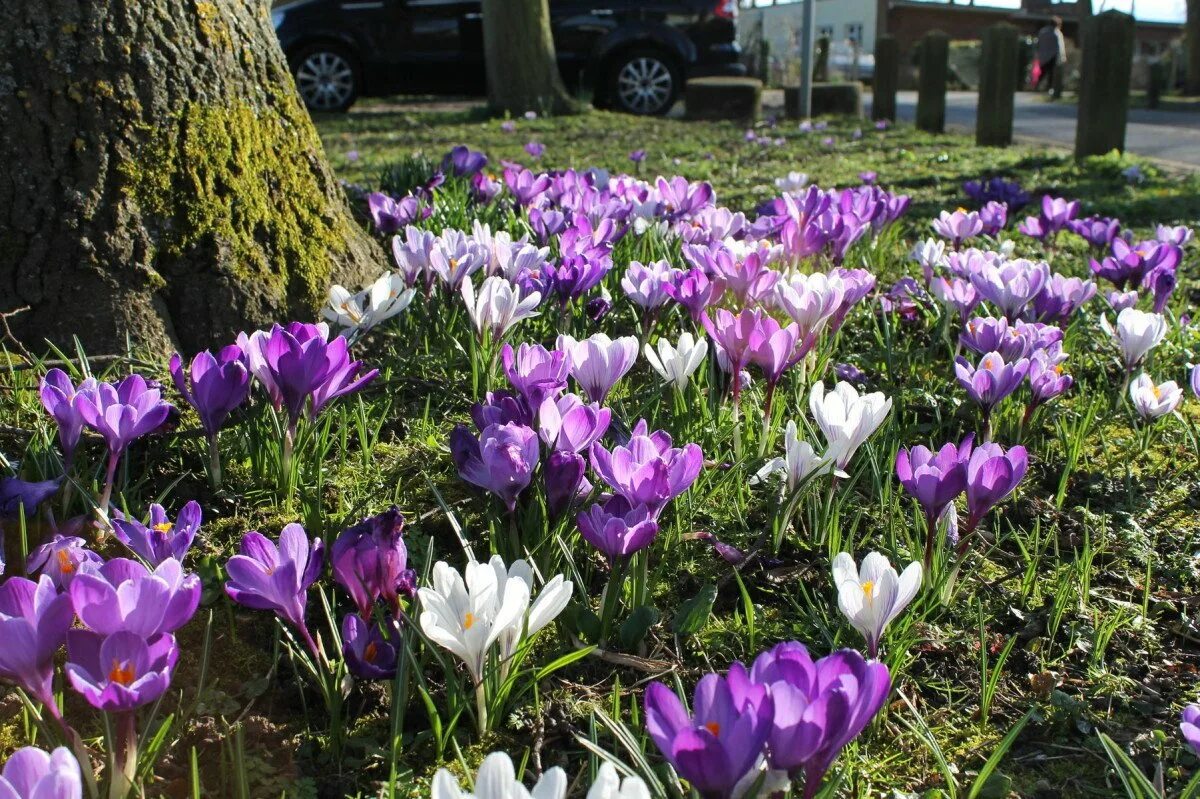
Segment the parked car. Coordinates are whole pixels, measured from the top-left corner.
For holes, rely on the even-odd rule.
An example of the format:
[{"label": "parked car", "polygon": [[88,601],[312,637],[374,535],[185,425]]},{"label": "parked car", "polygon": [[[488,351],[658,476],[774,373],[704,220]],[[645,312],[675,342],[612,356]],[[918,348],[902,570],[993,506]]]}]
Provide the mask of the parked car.
[{"label": "parked car", "polygon": [[[360,97],[402,93],[481,94],[485,91],[481,0],[287,0],[272,9],[273,22],[305,104],[313,111],[345,111]],[[662,114],[672,108],[687,78],[704,75],[745,75],[736,38],[736,0],[548,0],[560,72],[570,87],[591,87],[596,104],[638,114]]]}]

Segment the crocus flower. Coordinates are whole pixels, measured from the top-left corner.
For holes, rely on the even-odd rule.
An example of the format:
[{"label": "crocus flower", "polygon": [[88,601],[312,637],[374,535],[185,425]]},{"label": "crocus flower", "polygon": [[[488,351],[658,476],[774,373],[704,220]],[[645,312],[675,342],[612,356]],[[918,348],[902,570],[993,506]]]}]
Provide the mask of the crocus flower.
[{"label": "crocus flower", "polygon": [[592,485],[586,478],[587,461],[576,452],[565,450],[555,450],[547,457],[544,472],[547,510],[551,518],[557,519],[575,502],[591,493]]},{"label": "crocus flower", "polygon": [[[707,332],[717,346],[718,354],[724,357],[722,365],[728,372],[735,375],[742,371],[750,362],[753,347],[761,339],[763,312],[757,309],[747,309],[735,315],[723,308],[719,308],[711,317],[707,312],[702,315],[702,322]],[[740,382],[735,380],[733,384],[735,403],[740,396]]]},{"label": "crocus flower", "polygon": [[170,558],[181,562],[191,546],[200,526],[202,514],[199,503],[193,500],[186,503],[179,512],[175,522],[171,521],[162,506],[156,503],[149,507],[149,525],[142,524],[137,518],[128,518],[114,509],[112,523],[115,536],[127,547],[154,568]]},{"label": "crocus flower", "polygon": [[[27,518],[35,515],[39,507],[57,492],[62,482],[62,478],[34,482],[22,480],[16,477],[2,477],[0,481],[0,519],[16,518],[23,512]],[[0,551],[0,561],[4,555]]]},{"label": "crocus flower", "polygon": [[193,358],[187,371],[184,371],[182,357],[177,353],[170,359],[170,371],[174,384],[187,403],[196,410],[203,428],[210,439],[215,437],[231,413],[247,399],[250,389],[250,376],[245,355],[238,345],[230,345],[220,350],[216,356],[207,351],[198,352]]},{"label": "crocus flower", "polygon": [[959,356],[955,362],[956,379],[965,390],[970,398],[981,407],[986,418],[1002,400],[1014,392],[1020,385],[1029,371],[1029,361],[1025,357],[1011,363],[1006,362],[1000,353],[993,351],[984,355],[977,366],[973,366],[966,358]]},{"label": "crocus flower", "polygon": [[908,450],[902,449],[898,452],[895,465],[898,478],[904,488],[923,507],[930,529],[936,527],[936,520],[947,505],[951,503],[966,488],[966,470],[973,446],[973,436],[968,436],[961,444],[947,443],[936,454],[923,445],[917,445]]},{"label": "crocus flower", "polygon": [[849,553],[841,552],[833,560],[833,576],[838,595],[839,608],[853,626],[865,639],[870,657],[875,659],[886,626],[899,615],[915,596],[921,584],[922,568],[920,562],[911,562],[899,576],[885,556],[874,551],[865,556],[860,568]]},{"label": "crocus flower", "polygon": [[405,274],[386,272],[366,288],[356,294],[337,284],[330,288],[328,305],[322,309],[323,317],[342,328],[343,335],[359,335],[404,311],[411,303],[416,293],[415,288],[410,288]]},{"label": "crocus flower", "polygon": [[845,287],[839,277],[822,273],[804,274],[797,273],[781,280],[775,285],[775,302],[798,326],[800,340],[804,341],[820,331],[839,309],[844,297]]},{"label": "crocus flower", "polygon": [[[965,529],[969,535],[988,512],[1012,493],[1023,478],[1028,468],[1028,457],[1024,446],[1014,446],[1006,451],[998,444],[987,442],[976,447],[972,453],[967,469],[966,497],[969,514]],[[970,539],[964,539],[964,544]]]},{"label": "crocus flower", "polygon": [[1032,302],[1032,316],[1042,322],[1054,324],[1066,324],[1072,315],[1097,293],[1097,286],[1093,281],[1056,274],[1052,274],[1041,292],[1036,295]]},{"label": "crocus flower", "polygon": [[637,358],[638,342],[632,335],[611,340],[605,333],[597,333],[586,339],[577,340],[565,334],[558,336],[556,348],[568,354],[571,375],[592,401],[603,404],[615,383],[630,370]]},{"label": "crocus flower", "polygon": [[959,319],[964,322],[977,307],[982,299],[970,281],[959,277],[954,277],[949,279],[942,277],[934,277],[930,284],[930,292],[942,302],[958,311]]},{"label": "crocus flower", "polygon": [[876,661],[866,661],[856,650],[841,650],[814,662],[803,645],[797,642],[783,642],[756,658],[751,674],[754,684],[765,686],[774,701],[775,712],[768,738],[770,767],[788,772],[794,778],[804,774],[803,799],[815,796],[825,774],[842,749],[862,731],[879,711],[890,692],[891,680],[886,666]]},{"label": "crocus flower", "polygon": [[622,779],[612,763],[605,761],[600,766],[597,772],[596,778],[587,794],[585,799],[650,799],[650,793],[644,782],[637,776],[628,776]]},{"label": "crocus flower", "polygon": [[578,453],[584,451],[605,434],[611,421],[611,410],[602,407],[597,403],[585,404],[576,394],[567,394],[556,399],[547,396],[538,410],[538,431],[542,441],[553,450]]},{"label": "crocus flower", "polygon": [[646,264],[632,260],[620,282],[627,297],[635,304],[644,309],[651,310],[662,306],[671,297],[666,291],[666,286],[673,284],[678,273],[682,271],[670,266],[669,262],[663,260]]},{"label": "crocus flower", "polygon": [[416,579],[415,572],[407,564],[407,547],[403,538],[404,516],[393,506],[384,512],[367,518],[341,532],[330,548],[330,559],[335,580],[348,591],[364,621],[370,619],[376,602],[382,599],[394,614],[398,612],[400,596],[413,591]]},{"label": "crocus flower", "polygon": [[1115,218],[1108,218],[1095,216],[1068,221],[1067,228],[1072,232],[1079,236],[1092,246],[1098,249],[1107,249],[1120,232],[1120,221]]},{"label": "crocus flower", "polygon": [[69,471],[85,422],[81,412],[76,408],[75,401],[77,394],[92,392],[96,389],[96,380],[91,377],[84,379],[77,388],[66,373],[60,369],[54,368],[47,372],[41,383],[39,397],[44,408],[54,419],[58,427],[58,440],[64,456],[65,471]]},{"label": "crocus flower", "polygon": [[51,540],[39,546],[30,554],[26,566],[27,572],[31,574],[40,573],[50,577],[56,588],[61,591],[66,591],[76,575],[87,565],[100,564],[104,561],[98,554],[86,548],[86,541],[81,537],[56,534]]},{"label": "crocus flower", "polygon": [[843,472],[856,451],[880,426],[890,411],[892,402],[881,392],[860,395],[854,385],[840,380],[832,391],[826,392],[823,381],[818,381],[810,393],[809,406],[813,417],[826,439],[836,470]]},{"label": "crocus flower", "polygon": [[1195,755],[1200,756],[1200,705],[1191,704],[1182,711],[1180,729],[1185,741]]},{"label": "crocus flower", "polygon": [[1065,393],[1073,384],[1073,379],[1069,374],[1064,374],[1062,365],[1054,363],[1044,351],[1038,351],[1033,354],[1030,360],[1029,380],[1031,392],[1031,408],[1035,408]]},{"label": "crocus flower", "polygon": [[[4,799],[82,799],[83,791],[80,767],[76,757],[65,747],[59,747],[48,753],[36,747],[30,746],[16,750],[9,757],[0,773],[0,796]],[[622,799],[634,799],[634,797],[622,797]]]},{"label": "crocus flower", "polygon": [[1158,241],[1165,243],[1173,244],[1181,247],[1193,239],[1193,230],[1185,225],[1173,226],[1160,225],[1156,226],[1156,232],[1155,236]]},{"label": "crocus flower", "polygon": [[648,734],[678,773],[705,799],[729,799],[739,781],[757,767],[772,727],[775,711],[772,694],[765,685],[752,682],[742,664],[734,662],[725,678],[717,674],[705,675],[696,687],[690,716],[676,694],[660,682],[651,683],[645,690],[645,721]]},{"label": "crocus flower", "polygon": [[226,592],[234,602],[250,608],[272,611],[295,627],[314,656],[319,651],[307,628],[304,617],[309,586],[321,575],[324,563],[324,546],[319,538],[310,540],[301,525],[293,523],[285,526],[280,534],[278,545],[256,531],[247,532],[242,539],[239,552],[226,563],[227,581],[225,587]]},{"label": "crocus flower", "polygon": [[1139,297],[1137,290],[1133,290],[1125,292],[1115,291],[1108,292],[1105,296],[1106,300],[1115,312],[1119,313],[1125,309],[1135,307],[1138,301]]},{"label": "crocus flower", "polygon": [[643,419],[636,422],[627,446],[617,445],[610,452],[597,442],[590,449],[592,469],[603,481],[632,505],[645,504],[653,510],[656,517],[670,500],[678,496],[688,489],[698,476],[703,463],[701,448],[692,442],[682,447],[673,447],[671,436],[663,430],[648,434],[648,423]]},{"label": "crocus flower", "polygon": [[147,640],[161,633],[173,633],[189,621],[198,607],[201,593],[201,581],[197,575],[185,572],[177,559],[167,558],[151,570],[136,560],[116,558],[97,566],[86,567],[75,576],[68,590],[74,609],[80,620],[91,631],[104,635],[127,631]]},{"label": "crocus flower", "polygon": [[876,286],[876,277],[865,269],[848,269],[839,266],[830,272],[830,276],[836,276],[842,281],[844,288],[842,303],[829,323],[830,330],[835,332],[840,329],[850,311],[856,305],[873,291]]},{"label": "crocus flower", "polygon": [[1015,320],[1026,306],[1042,291],[1050,277],[1049,266],[1044,262],[1032,262],[1022,258],[1001,263],[985,263],[969,278],[982,298],[993,303],[1009,320]]},{"label": "crocus flower", "polygon": [[559,350],[549,350],[538,344],[523,344],[514,351],[511,345],[505,344],[501,351],[501,360],[506,378],[531,409],[538,409],[547,398],[556,397],[566,388],[570,365],[567,354]]},{"label": "crocus flower", "polygon": [[535,160],[539,160],[544,153],[545,148],[543,144],[535,141],[530,141],[523,147],[528,155]]},{"label": "crocus flower", "polygon": [[1126,371],[1130,372],[1142,362],[1150,351],[1162,341],[1167,331],[1166,319],[1160,314],[1144,312],[1135,308],[1126,308],[1117,315],[1117,323],[1115,329],[1105,315],[1101,317],[1100,324],[1102,328],[1117,344]]},{"label": "crocus flower", "polygon": [[787,175],[775,179],[774,183],[778,191],[785,194],[795,194],[800,192],[808,185],[808,176],[804,173],[796,171],[791,171]]},{"label": "crocus flower", "polygon": [[1007,207],[1003,202],[989,201],[980,209],[979,218],[982,225],[982,232],[990,236],[996,236],[1007,224]]},{"label": "crocus flower", "polygon": [[723,287],[709,279],[702,268],[694,268],[685,272],[679,272],[672,283],[663,286],[664,293],[685,308],[695,324],[699,324],[705,308],[718,300],[723,292]]},{"label": "crocus flower", "polygon": [[315,419],[327,404],[337,397],[357,392],[377,375],[378,370],[362,371],[362,362],[349,360],[347,340],[341,337],[326,342],[328,330],[324,324],[315,325],[293,322],[285,326],[274,325],[270,331],[256,331],[249,335],[239,334],[238,343],[247,355],[251,372],[267,391],[275,409],[286,409],[292,433],[307,403],[309,419]]},{"label": "crocus flower", "polygon": [[1152,311],[1159,314],[1163,313],[1171,296],[1177,286],[1177,277],[1173,268],[1157,268],[1146,275],[1142,286],[1150,288],[1153,298]]},{"label": "crocus flower", "polygon": [[481,339],[488,333],[493,342],[501,340],[513,326],[525,319],[538,315],[536,309],[541,300],[541,294],[535,291],[522,297],[522,290],[502,277],[494,275],[485,279],[477,296],[473,282],[468,276],[462,283],[461,292],[470,317]]},{"label": "crocus flower", "polygon": [[433,209],[424,207],[416,196],[408,195],[398,200],[381,192],[371,192],[367,198],[369,215],[376,230],[381,234],[389,235],[412,223],[428,217]]},{"label": "crocus flower", "polygon": [[538,461],[538,436],[530,427],[510,422],[506,424],[491,424],[481,431],[477,439],[464,425],[458,425],[450,435],[450,447],[452,456],[461,478],[470,483],[495,494],[503,500],[509,512],[515,511],[517,497],[529,484]]},{"label": "crocus flower", "polygon": [[1042,199],[1041,217],[1046,228],[1052,232],[1056,232],[1066,227],[1070,221],[1078,216],[1081,206],[1079,201],[1068,201],[1064,199],[1044,195]]},{"label": "crocus flower", "polygon": [[469,177],[483,170],[488,162],[487,156],[480,152],[472,150],[465,146],[459,145],[452,148],[444,158],[441,166],[442,172],[448,172],[458,177]]},{"label": "crocus flower", "polygon": [[472,404],[471,415],[477,429],[481,431],[490,425],[514,423],[528,427],[532,425],[532,412],[522,399],[504,390],[486,393],[484,402]]},{"label": "crocus flower", "polygon": [[1130,398],[1135,409],[1143,419],[1152,420],[1172,412],[1177,408],[1182,398],[1182,388],[1174,381],[1167,381],[1157,385],[1148,374],[1142,373],[1132,380],[1129,387]]},{"label": "crocus flower", "polygon": [[[483,760],[473,781],[473,792],[465,791],[460,788],[456,778],[444,768],[438,770],[433,779],[429,799],[564,799],[568,788],[568,778],[561,768],[555,766],[545,771],[531,790],[526,788],[517,778],[510,756],[503,752],[493,752]],[[642,799],[637,794],[620,798],[622,799]],[[594,799],[589,792],[588,799]]]},{"label": "crocus flower", "polygon": [[67,634],[68,659],[65,670],[73,687],[94,707],[106,712],[125,712],[153,702],[163,695],[169,686],[179,654],[175,639],[169,634],[158,635],[148,640],[133,632],[121,631],[108,635],[76,629]]},{"label": "crocus flower", "polygon": [[685,332],[680,335],[678,346],[673,345],[666,337],[659,337],[656,348],[647,343],[643,351],[647,362],[662,378],[665,384],[674,386],[682,392],[686,387],[689,379],[702,362],[707,352],[707,339],[702,339],[697,343],[691,333]]},{"label": "crocus flower", "polygon": [[341,629],[343,656],[350,671],[354,676],[363,679],[390,679],[395,676],[399,641],[399,630],[394,621],[388,621],[389,636],[385,636],[379,624],[369,619],[365,621],[357,614],[351,613],[344,617]]},{"label": "crocus flower", "polygon": [[593,505],[579,514],[576,518],[582,537],[615,563],[632,555],[650,545],[658,533],[659,528],[652,509],[645,505],[632,506],[623,496],[615,495],[606,500]]},{"label": "crocus flower", "polygon": [[0,639],[5,643],[0,648],[0,677],[12,682],[36,699],[56,718],[60,716],[53,692],[54,658],[72,624],[74,616],[69,596],[58,592],[50,577],[43,574],[37,582],[19,577],[10,577],[0,585]]},{"label": "crocus flower", "polygon": [[774,474],[783,475],[782,492],[785,497],[792,495],[811,475],[819,474],[828,469],[836,458],[836,452],[830,451],[818,457],[809,441],[799,439],[797,426],[794,420],[789,420],[785,428],[784,441],[784,456],[768,460],[750,480],[751,485],[762,482]]},{"label": "crocus flower", "polygon": [[966,240],[980,234],[983,230],[983,223],[978,213],[959,208],[953,212],[941,211],[932,224],[933,231],[941,237],[952,241],[952,246],[956,249]]},{"label": "crocus flower", "polygon": [[1190,366],[1190,377],[1189,382],[1194,395],[1200,398],[1200,364]]},{"label": "crocus flower", "polygon": [[932,238],[927,238],[922,242],[918,242],[909,253],[911,259],[921,266],[926,284],[929,285],[938,271],[947,265],[946,246],[944,241]]}]

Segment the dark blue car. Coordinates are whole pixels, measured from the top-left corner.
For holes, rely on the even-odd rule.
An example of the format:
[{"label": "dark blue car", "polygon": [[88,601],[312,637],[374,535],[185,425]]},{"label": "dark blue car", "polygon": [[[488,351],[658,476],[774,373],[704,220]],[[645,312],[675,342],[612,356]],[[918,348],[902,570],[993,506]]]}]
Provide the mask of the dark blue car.
[{"label": "dark blue car", "polygon": [[[287,0],[273,8],[273,21],[304,102],[313,111],[345,111],[360,96],[379,96],[402,93],[445,94],[481,94],[486,90],[480,0]],[[560,71],[569,87],[592,89],[595,104],[638,114],[662,114],[671,108],[689,76],[745,74],[736,40],[736,0],[548,0]]]}]

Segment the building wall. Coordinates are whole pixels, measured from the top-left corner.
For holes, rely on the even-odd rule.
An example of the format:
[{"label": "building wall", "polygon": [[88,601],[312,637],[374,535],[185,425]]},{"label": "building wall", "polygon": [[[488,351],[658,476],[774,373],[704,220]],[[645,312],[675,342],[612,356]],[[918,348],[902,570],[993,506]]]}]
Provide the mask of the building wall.
[{"label": "building wall", "polygon": [[[803,3],[796,0],[775,5],[741,9],[739,13],[739,34],[743,44],[758,40],[759,32],[769,44],[773,59],[797,55],[797,44],[803,24]],[[876,35],[876,14],[877,0],[816,0],[815,12],[817,35],[829,34],[832,42],[848,41],[857,31],[861,36],[860,42],[869,53]]]}]

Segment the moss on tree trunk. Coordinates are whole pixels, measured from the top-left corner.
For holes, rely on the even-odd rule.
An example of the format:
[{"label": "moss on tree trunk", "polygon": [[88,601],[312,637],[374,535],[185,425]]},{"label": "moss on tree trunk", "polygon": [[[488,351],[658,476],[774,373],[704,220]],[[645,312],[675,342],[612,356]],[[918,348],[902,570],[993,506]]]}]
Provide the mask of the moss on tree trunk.
[{"label": "moss on tree trunk", "polygon": [[15,333],[36,348],[44,338],[62,346],[78,334],[91,352],[121,351],[127,338],[146,351],[161,352],[177,346],[189,351],[224,342],[238,329],[314,313],[332,279],[356,284],[386,267],[383,251],[351,220],[344,196],[328,165],[314,127],[300,103],[270,22],[266,0],[106,0],[44,0],[0,5],[0,174],[0,310],[29,305],[30,310],[13,318]]}]

